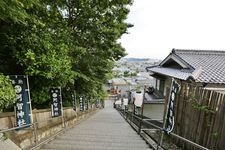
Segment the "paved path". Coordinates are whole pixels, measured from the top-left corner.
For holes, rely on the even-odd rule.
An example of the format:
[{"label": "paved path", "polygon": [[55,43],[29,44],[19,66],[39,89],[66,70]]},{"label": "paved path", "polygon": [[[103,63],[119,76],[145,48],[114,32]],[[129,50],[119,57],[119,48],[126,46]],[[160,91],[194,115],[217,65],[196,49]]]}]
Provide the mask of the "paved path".
[{"label": "paved path", "polygon": [[104,109],[100,110],[95,114],[86,120],[77,125],[73,128],[55,139],[49,143],[41,147],[41,149],[72,150],[145,150],[150,149],[146,143],[129,125],[120,115],[114,108],[111,101],[106,101]]}]

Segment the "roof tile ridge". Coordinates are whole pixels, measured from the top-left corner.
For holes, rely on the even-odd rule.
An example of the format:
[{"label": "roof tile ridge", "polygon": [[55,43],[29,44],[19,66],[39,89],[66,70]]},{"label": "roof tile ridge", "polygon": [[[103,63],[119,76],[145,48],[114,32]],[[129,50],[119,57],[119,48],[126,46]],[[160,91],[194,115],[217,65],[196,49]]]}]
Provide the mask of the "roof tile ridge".
[{"label": "roof tile ridge", "polygon": [[178,53],[186,53],[184,54],[191,53],[207,53],[214,54],[212,53],[217,54],[221,54],[219,55],[224,54],[225,56],[225,50],[212,50],[214,49],[210,50],[196,49],[173,49],[173,51],[171,52]]},{"label": "roof tile ridge", "polygon": [[172,53],[173,54],[179,59],[183,61],[187,64],[193,69],[195,69],[195,67],[191,65],[183,59],[177,54],[176,53],[173,48]]}]

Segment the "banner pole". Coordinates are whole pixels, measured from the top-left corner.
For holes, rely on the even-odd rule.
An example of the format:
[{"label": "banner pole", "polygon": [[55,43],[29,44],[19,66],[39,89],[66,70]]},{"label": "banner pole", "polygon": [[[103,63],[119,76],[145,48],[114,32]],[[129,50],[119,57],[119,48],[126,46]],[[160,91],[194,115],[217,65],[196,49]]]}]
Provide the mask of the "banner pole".
[{"label": "banner pole", "polygon": [[77,109],[76,106],[76,91],[74,91],[74,105],[75,113]]},{"label": "banner pole", "polygon": [[[166,112],[164,117],[163,126],[163,130],[161,131],[161,135],[160,142],[161,143],[157,144],[157,148],[158,150],[158,145],[161,146],[162,146],[164,135],[164,130],[166,125],[166,121],[168,113],[169,101],[170,95],[171,97],[171,92],[169,93],[169,97],[167,97],[168,101],[167,102]],[[171,91],[172,89],[174,78],[172,78],[170,90]]]},{"label": "banner pole", "polygon": [[31,100],[30,91],[29,84],[28,75],[26,75],[27,83],[28,92],[27,90],[28,94],[28,96],[30,109],[30,113],[31,125],[33,122],[33,116],[32,109]]},{"label": "banner pole", "polygon": [[64,118],[63,109],[62,98],[61,87],[59,87],[60,91],[60,100],[61,106],[61,110],[62,124],[63,129],[65,127],[65,123]]},{"label": "banner pole", "polygon": [[144,117],[143,116],[144,105],[145,93],[146,89],[146,85],[144,86],[143,97],[142,101],[141,114],[141,120],[139,126],[139,135],[141,133],[142,121]]}]

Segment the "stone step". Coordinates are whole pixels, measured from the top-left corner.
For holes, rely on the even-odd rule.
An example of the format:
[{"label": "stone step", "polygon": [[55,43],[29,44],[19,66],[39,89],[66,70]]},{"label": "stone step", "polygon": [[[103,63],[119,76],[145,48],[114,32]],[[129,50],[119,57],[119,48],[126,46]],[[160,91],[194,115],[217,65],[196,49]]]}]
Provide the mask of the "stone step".
[{"label": "stone step", "polygon": [[[108,136],[112,136],[117,135],[115,136],[119,135],[124,136],[122,135],[129,136],[134,136],[138,135],[136,133],[128,132],[123,132],[115,131],[117,132],[113,131],[107,131],[107,132],[106,134],[104,130],[103,129],[100,133],[97,129],[96,131],[91,130],[93,131],[85,130],[85,134],[84,131],[80,131],[74,132],[75,134],[76,132],[76,135],[88,134],[93,135],[93,134],[101,136],[102,135]],[[72,133],[68,134],[69,137],[70,135],[73,136],[73,134],[73,130]],[[126,129],[121,129],[124,130],[128,130]]]},{"label": "stone step", "polygon": [[144,147],[148,147],[144,141],[136,141],[134,142],[130,141],[132,142],[126,141],[127,142],[119,141],[100,141],[92,139],[94,140],[90,141],[92,140],[73,140],[75,141],[71,140],[56,140],[58,139],[54,140],[55,141],[51,143],[54,144],[64,144],[68,145],[66,144],[73,145],[99,145],[106,146],[106,145],[111,147],[112,146],[116,145],[118,146],[122,146],[124,145],[129,147],[133,146]]},{"label": "stone step", "polygon": [[54,140],[59,140],[74,141],[84,141],[82,140],[90,141],[109,142],[107,141],[111,142],[109,141],[114,142],[126,142],[133,143],[146,142],[142,140],[142,139],[134,137],[134,138],[123,137],[111,138],[105,138],[104,136],[102,137],[94,136],[96,137],[92,136],[91,137],[89,136],[82,136],[68,137],[62,136],[64,137],[58,137]]},{"label": "stone step", "polygon": [[71,134],[67,134],[60,136],[63,137],[72,138],[77,136],[84,137],[92,137],[103,138],[107,138],[109,137],[114,138],[118,138],[119,135],[121,138],[125,138],[134,139],[132,138],[136,139],[140,139],[139,135],[135,133],[136,134],[116,134],[110,133],[112,134],[108,133],[103,133],[105,132],[101,133],[97,133],[91,132],[93,133],[81,133],[77,134],[79,133]]},{"label": "stone step", "polygon": [[40,148],[44,150],[50,149],[61,150],[148,150],[150,149],[148,145],[130,126],[112,106],[112,101],[111,106],[109,105],[99,111],[88,119],[77,125],[73,128],[62,134],[56,137],[55,139],[44,145]]},{"label": "stone step", "polygon": [[46,145],[42,148],[61,150],[77,150],[81,149],[88,150],[147,150],[151,149],[149,147],[137,146],[121,145],[122,146],[115,145],[111,146],[105,145],[96,145],[94,144],[90,145],[88,144],[84,145],[80,145],[64,144],[49,144],[47,145]]}]

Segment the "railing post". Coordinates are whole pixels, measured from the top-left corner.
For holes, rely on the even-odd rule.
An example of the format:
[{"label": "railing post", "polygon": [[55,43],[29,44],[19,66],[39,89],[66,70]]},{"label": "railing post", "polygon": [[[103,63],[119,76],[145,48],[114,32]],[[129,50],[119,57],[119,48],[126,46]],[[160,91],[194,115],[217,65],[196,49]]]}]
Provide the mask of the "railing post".
[{"label": "railing post", "polygon": [[[161,146],[161,136],[159,136],[158,139],[157,146],[156,150],[159,150],[159,146]],[[161,132],[163,132],[162,130]],[[159,132],[159,134],[160,134],[160,133]]]},{"label": "railing post", "polygon": [[125,109],[125,113],[126,117],[125,115],[127,121],[128,119],[128,113],[127,109]]},{"label": "railing post", "polygon": [[134,122],[133,116],[135,115],[133,114],[135,113],[131,112],[131,121]]},{"label": "railing post", "polygon": [[64,116],[61,117],[62,123],[62,128],[65,128],[66,127],[65,122]]},{"label": "railing post", "polygon": [[142,119],[141,118],[139,125],[138,134],[142,133],[141,132],[142,123]]},{"label": "railing post", "polygon": [[34,132],[33,130],[34,137],[34,141],[36,146],[38,140],[37,137],[37,128],[36,123],[33,123],[33,128]]},{"label": "railing post", "polygon": [[144,87],[143,100],[142,101],[141,114],[141,118],[139,126],[139,130],[138,132],[140,135],[141,131],[142,124],[144,117],[143,118],[144,105],[145,96],[146,88],[146,84]]}]

